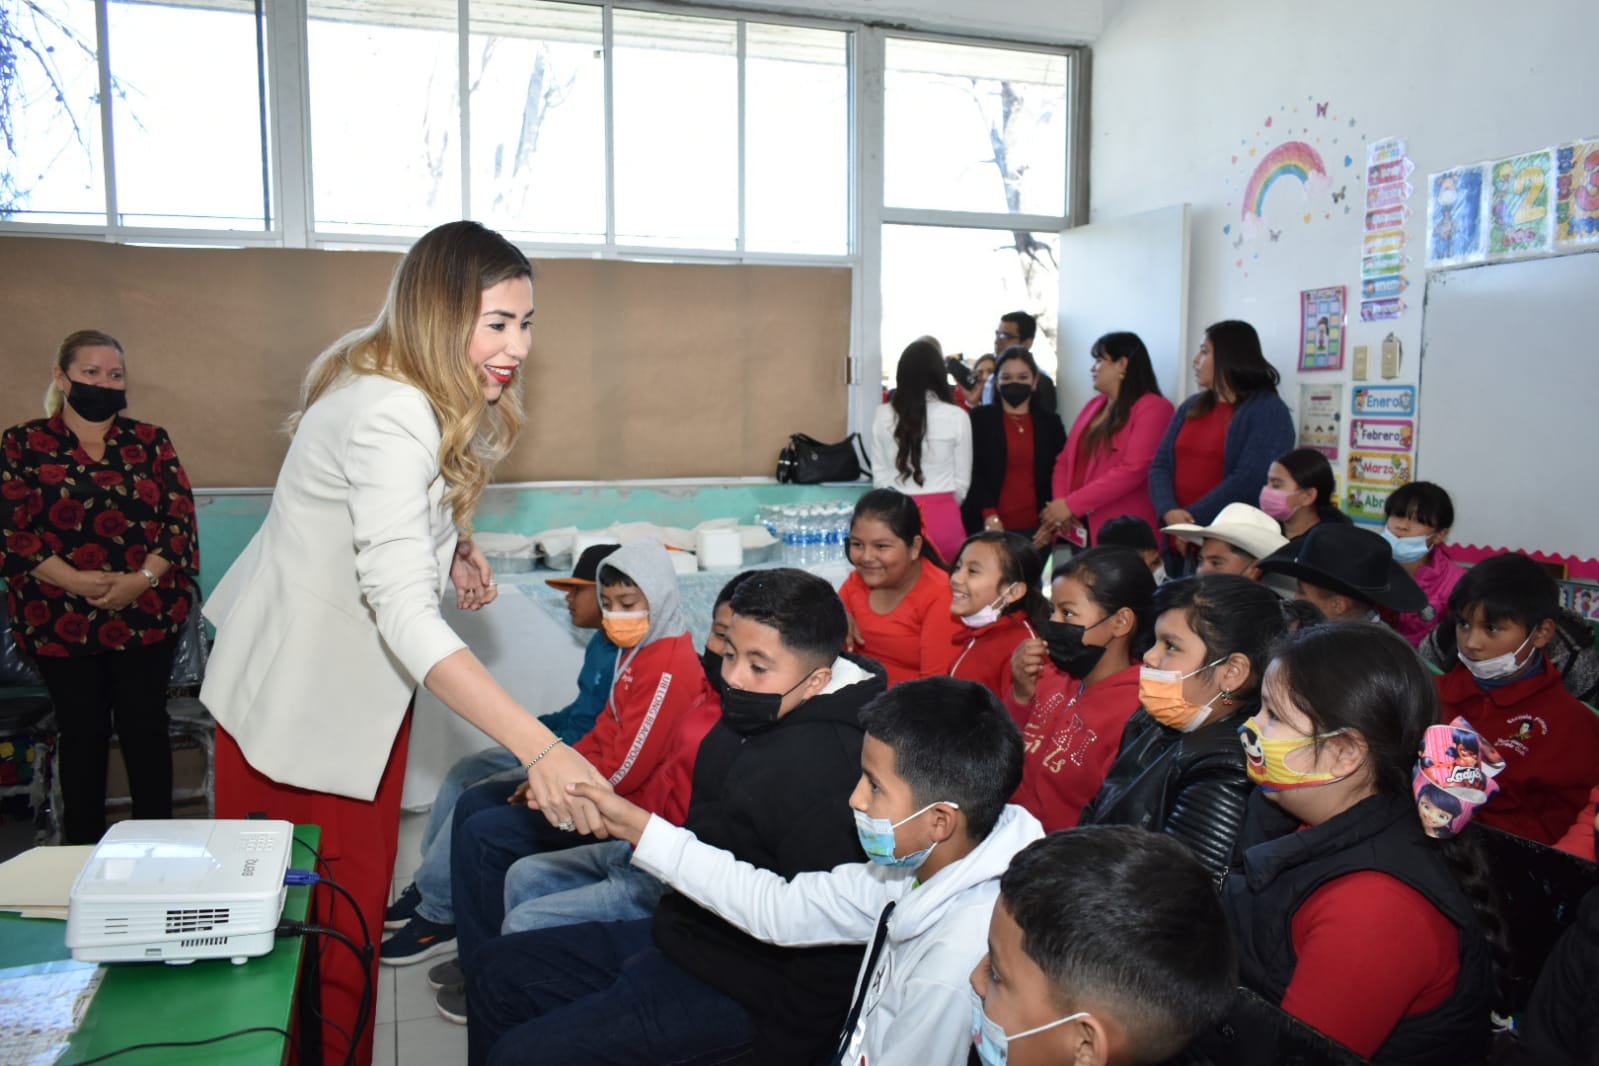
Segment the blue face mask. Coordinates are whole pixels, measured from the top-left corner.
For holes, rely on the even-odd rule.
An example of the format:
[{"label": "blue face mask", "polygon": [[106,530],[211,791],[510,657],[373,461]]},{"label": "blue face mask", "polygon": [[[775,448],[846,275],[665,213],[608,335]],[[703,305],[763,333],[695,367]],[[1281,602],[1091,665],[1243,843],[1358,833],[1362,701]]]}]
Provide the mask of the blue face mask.
[{"label": "blue face mask", "polygon": [[[935,803],[928,805],[897,823],[891,822],[887,819],[873,818],[858,809],[853,810],[858,835],[863,849],[872,862],[889,867],[915,869],[923,864],[937,843],[905,856],[896,856],[895,830],[939,804]],[[959,810],[959,804],[945,802],[946,806]]]},{"label": "blue face mask", "polygon": [[987,1016],[982,1001],[975,990],[971,988],[972,1020],[972,1041],[982,1066],[1006,1066],[1008,1059],[1008,1043],[1089,1016],[1089,1012],[1079,1012],[1035,1028],[1008,1037],[1001,1027]]},{"label": "blue face mask", "polygon": [[1384,526],[1380,533],[1388,543],[1395,561],[1404,564],[1418,562],[1426,557],[1430,549],[1427,536],[1398,537]]}]

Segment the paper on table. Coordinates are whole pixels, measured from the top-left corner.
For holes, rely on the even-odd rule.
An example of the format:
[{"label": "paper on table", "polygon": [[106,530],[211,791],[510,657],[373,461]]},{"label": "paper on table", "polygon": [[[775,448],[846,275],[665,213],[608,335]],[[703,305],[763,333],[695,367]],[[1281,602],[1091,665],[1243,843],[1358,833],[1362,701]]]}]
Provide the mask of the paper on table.
[{"label": "paper on table", "polygon": [[58,1061],[67,1048],[72,1034],[80,1023],[103,976],[103,967],[66,960],[0,972],[0,1048],[5,1049],[5,1062],[19,1066],[47,1066]]},{"label": "paper on table", "polygon": [[0,910],[21,910],[31,917],[50,917],[65,920],[72,885],[94,851],[94,845],[33,848],[0,865]]}]

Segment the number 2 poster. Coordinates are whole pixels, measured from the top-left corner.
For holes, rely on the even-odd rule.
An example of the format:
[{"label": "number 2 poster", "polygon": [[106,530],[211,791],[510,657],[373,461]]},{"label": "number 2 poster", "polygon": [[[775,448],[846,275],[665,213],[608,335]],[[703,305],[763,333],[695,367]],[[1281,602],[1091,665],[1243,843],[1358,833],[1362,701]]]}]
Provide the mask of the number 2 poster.
[{"label": "number 2 poster", "polygon": [[1491,177],[1489,212],[1490,220],[1487,253],[1490,258],[1511,257],[1547,250],[1551,235],[1550,187],[1553,177],[1553,152],[1546,150],[1498,161],[1488,166]]}]

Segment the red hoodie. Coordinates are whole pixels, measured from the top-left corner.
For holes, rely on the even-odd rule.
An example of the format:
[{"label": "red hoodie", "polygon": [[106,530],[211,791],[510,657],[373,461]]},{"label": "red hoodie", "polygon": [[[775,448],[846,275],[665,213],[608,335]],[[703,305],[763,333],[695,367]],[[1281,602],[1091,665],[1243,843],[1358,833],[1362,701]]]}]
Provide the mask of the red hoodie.
[{"label": "red hoodie", "polygon": [[706,735],[721,718],[720,698],[715,690],[706,685],[700,696],[686,712],[676,728],[658,769],[631,798],[642,808],[665,819],[675,826],[681,826],[686,816],[692,790],[693,776],[699,749]]},{"label": "red hoodie", "polygon": [[1505,758],[1506,767],[1495,779],[1501,790],[1475,814],[1481,823],[1551,846],[1570,829],[1599,778],[1599,717],[1565,690],[1560,674],[1545,659],[1539,672],[1497,687],[1483,689],[1462,663],[1435,680],[1443,703],[1442,721],[1462,715]]},{"label": "red hoodie", "polygon": [[1003,696],[1011,687],[1011,661],[1016,648],[1023,642],[1036,636],[1022,611],[1003,614],[998,621],[980,629],[972,629],[960,624],[960,631],[953,636],[954,657],[948,671],[949,676],[976,682],[986,686],[998,696]]},{"label": "red hoodie", "polygon": [[644,797],[655,795],[660,787],[652,779],[660,774],[676,734],[709,687],[691,634],[686,633],[655,641],[637,650],[615,681],[610,696],[590,732],[572,746],[606,778],[617,793],[647,807]]},{"label": "red hoodie", "polygon": [[1039,678],[1033,700],[1022,705],[1008,691],[1005,703],[1023,725],[1025,760],[1022,782],[1011,801],[1033,813],[1048,832],[1077,826],[1083,809],[1098,792],[1119,750],[1125,723],[1139,707],[1139,664],[1135,662],[1127,668],[1084,689],[1081,682],[1047,661]]}]

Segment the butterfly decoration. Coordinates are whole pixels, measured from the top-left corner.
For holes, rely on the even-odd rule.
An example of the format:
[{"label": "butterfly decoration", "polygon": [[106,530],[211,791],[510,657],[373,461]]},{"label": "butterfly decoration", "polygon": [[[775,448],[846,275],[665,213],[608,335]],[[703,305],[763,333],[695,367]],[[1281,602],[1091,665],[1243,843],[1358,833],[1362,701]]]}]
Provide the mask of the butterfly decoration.
[{"label": "butterfly decoration", "polygon": [[1245,238],[1241,232],[1238,237],[1233,242],[1233,247],[1237,249],[1241,248]]},{"label": "butterfly decoration", "polygon": [[1330,101],[1329,102],[1317,103],[1316,106],[1316,117],[1326,117]]},{"label": "butterfly decoration", "polygon": [[1282,230],[1269,230],[1269,238],[1272,243],[1277,243],[1282,235]]},{"label": "butterfly decoration", "polygon": [[1338,190],[1332,193],[1332,202],[1336,204],[1344,200],[1347,192],[1347,184]]}]

